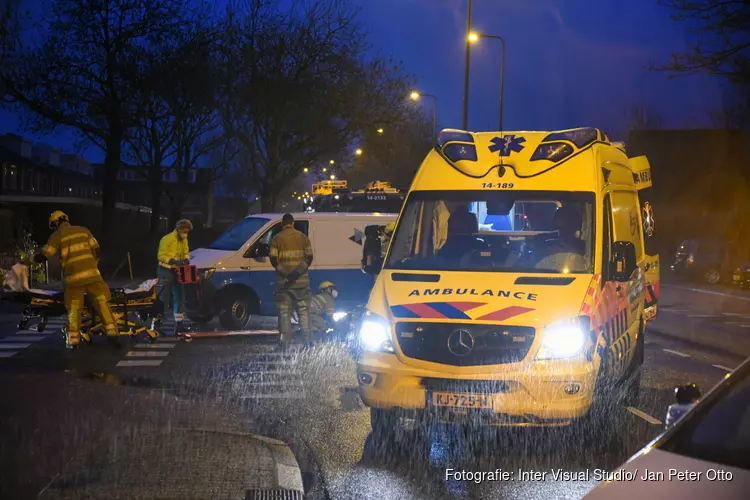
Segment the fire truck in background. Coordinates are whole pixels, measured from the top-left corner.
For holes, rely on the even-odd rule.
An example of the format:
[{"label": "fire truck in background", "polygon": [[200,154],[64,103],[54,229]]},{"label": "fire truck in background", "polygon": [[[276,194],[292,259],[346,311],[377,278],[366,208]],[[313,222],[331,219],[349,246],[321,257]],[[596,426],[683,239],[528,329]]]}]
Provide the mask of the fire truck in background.
[{"label": "fire truck in background", "polygon": [[388,213],[399,213],[406,194],[402,190],[392,187],[389,182],[375,181],[368,184],[361,190],[350,190],[346,181],[329,180],[318,183],[312,185],[312,196],[304,200],[306,212],[356,212],[369,213],[373,212]]}]

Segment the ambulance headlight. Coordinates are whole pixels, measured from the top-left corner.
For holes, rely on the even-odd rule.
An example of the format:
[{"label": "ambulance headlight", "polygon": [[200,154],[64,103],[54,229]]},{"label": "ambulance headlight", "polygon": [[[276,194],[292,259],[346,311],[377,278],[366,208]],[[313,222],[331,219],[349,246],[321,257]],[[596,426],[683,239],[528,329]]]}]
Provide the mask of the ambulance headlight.
[{"label": "ambulance headlight", "polygon": [[347,313],[345,312],[335,312],[332,317],[335,322],[337,322],[343,319],[347,316]]},{"label": "ambulance headlight", "polygon": [[575,357],[582,353],[586,345],[590,321],[587,315],[576,318],[551,324],[544,329],[542,333],[542,345],[536,357],[537,360],[560,359],[566,359]]},{"label": "ambulance headlight", "polygon": [[363,318],[359,331],[359,340],[363,349],[370,351],[378,351],[382,352],[393,353],[394,349],[391,337],[391,329],[389,323],[384,319],[368,311]]}]

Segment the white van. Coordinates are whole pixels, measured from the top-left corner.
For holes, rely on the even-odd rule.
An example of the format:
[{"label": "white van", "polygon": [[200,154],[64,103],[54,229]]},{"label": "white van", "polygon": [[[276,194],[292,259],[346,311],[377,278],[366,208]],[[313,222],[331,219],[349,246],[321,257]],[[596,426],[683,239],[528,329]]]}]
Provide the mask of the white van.
[{"label": "white van", "polygon": [[[196,265],[201,272],[203,310],[188,312],[192,320],[207,321],[218,314],[222,328],[241,329],[247,325],[252,315],[277,316],[274,298],[276,282],[275,272],[268,257],[271,240],[282,228],[281,221],[283,214],[258,214],[248,216],[232,226],[208,247],[192,251],[191,264]],[[313,249],[314,257],[309,273],[312,293],[316,293],[322,281],[332,281],[339,289],[338,304],[343,310],[366,302],[374,282],[373,277],[361,271],[361,265],[365,226],[384,225],[396,221],[398,214],[362,213],[299,213],[294,215],[296,228],[309,236]]]}]

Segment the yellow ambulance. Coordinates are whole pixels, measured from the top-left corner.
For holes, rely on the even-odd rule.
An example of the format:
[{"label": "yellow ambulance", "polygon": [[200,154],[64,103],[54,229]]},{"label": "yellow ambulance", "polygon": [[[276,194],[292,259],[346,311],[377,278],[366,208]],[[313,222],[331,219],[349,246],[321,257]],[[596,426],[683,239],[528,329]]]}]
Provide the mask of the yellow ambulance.
[{"label": "yellow ambulance", "polygon": [[655,317],[659,290],[658,255],[648,255],[646,241],[653,233],[653,214],[650,204],[643,206],[638,192],[651,186],[650,167],[646,157],[629,158],[623,145],[612,142],[596,127],[550,132],[469,132],[451,129],[442,131],[436,146],[420,166],[403,207],[384,263],[359,326],[358,385],[363,402],[370,407],[373,429],[389,431],[423,422],[477,422],[505,426],[563,426],[587,416],[597,402],[610,403],[622,386],[637,387],[644,354],[645,323]]}]

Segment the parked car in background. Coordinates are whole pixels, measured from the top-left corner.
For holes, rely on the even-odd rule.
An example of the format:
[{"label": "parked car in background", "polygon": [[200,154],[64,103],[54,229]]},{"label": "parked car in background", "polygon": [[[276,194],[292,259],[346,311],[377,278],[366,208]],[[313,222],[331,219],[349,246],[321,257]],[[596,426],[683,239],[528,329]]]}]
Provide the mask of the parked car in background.
[{"label": "parked car in background", "polygon": [[742,265],[735,270],[733,274],[733,282],[734,284],[743,288],[750,288],[750,262]]},{"label": "parked car in background", "polygon": [[694,282],[700,282],[712,284],[717,284],[721,282],[731,282],[734,272],[739,265],[750,260],[750,247],[747,243],[698,239],[689,239],[682,242],[676,252],[671,268],[672,274],[679,278]]}]

